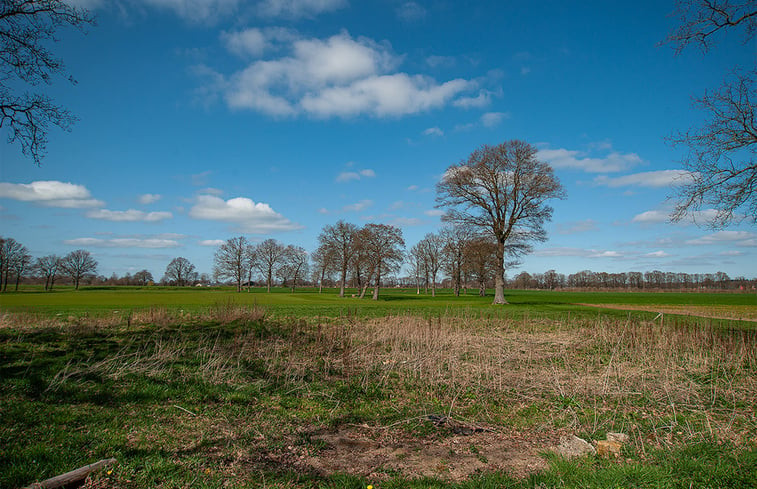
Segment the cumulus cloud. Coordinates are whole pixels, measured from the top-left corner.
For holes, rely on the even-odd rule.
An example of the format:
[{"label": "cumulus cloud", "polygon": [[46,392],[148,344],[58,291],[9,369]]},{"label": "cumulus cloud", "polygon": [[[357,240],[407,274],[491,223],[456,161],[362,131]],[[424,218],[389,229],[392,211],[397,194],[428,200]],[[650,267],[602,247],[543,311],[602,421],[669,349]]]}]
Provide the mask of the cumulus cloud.
[{"label": "cumulus cloud", "polygon": [[157,222],[174,217],[171,212],[162,211],[154,212],[148,212],[132,209],[124,211],[116,211],[105,209],[99,209],[86,212],[86,217],[94,219],[99,219],[117,222]]},{"label": "cumulus cloud", "polygon": [[146,193],[148,194],[143,194],[138,197],[138,201],[140,204],[147,205],[156,202],[162,198],[162,196],[158,194],[154,194]]},{"label": "cumulus cloud", "polygon": [[257,203],[248,198],[240,197],[225,200],[212,195],[199,195],[194,205],[189,212],[189,216],[196,219],[210,220],[237,224],[240,230],[251,233],[260,234],[294,230],[303,228],[298,224],[294,223],[275,211],[267,203]]},{"label": "cumulus cloud", "polygon": [[593,183],[600,185],[611,187],[632,186],[638,186],[656,188],[667,187],[676,184],[683,184],[691,182],[693,176],[690,172],[683,170],[661,170],[659,171],[653,171],[637,173],[613,178],[602,175],[595,178]]},{"label": "cumulus cloud", "polygon": [[[440,83],[424,74],[413,75],[395,71],[403,58],[394,54],[387,43],[379,43],[365,37],[353,38],[346,31],[326,39],[278,38],[280,48],[289,50],[289,55],[254,61],[245,68],[227,77],[215,73],[208,77],[213,88],[205,89],[221,94],[230,108],[252,110],[279,117],[289,117],[304,114],[319,118],[348,117],[366,114],[376,117],[396,117],[426,111],[446,105],[476,86],[474,81],[456,79]],[[225,35],[227,47],[234,52],[256,55],[264,52],[272,37],[265,31],[249,30]]]},{"label": "cumulus cloud", "polygon": [[593,157],[582,151],[574,150],[543,148],[538,150],[537,154],[537,158],[551,164],[554,168],[571,169],[576,169],[591,173],[603,173],[620,172],[641,164],[644,161],[635,153],[621,153],[616,151],[612,151],[601,157]]},{"label": "cumulus cloud", "polygon": [[364,169],[357,171],[351,171],[341,172],[336,178],[336,182],[344,183],[346,182],[360,180],[363,178],[374,178],[376,175],[374,170],[370,169]]},{"label": "cumulus cloud", "polygon": [[225,241],[220,239],[217,239],[213,240],[202,240],[197,243],[201,246],[214,247],[215,247],[223,245]]},{"label": "cumulus cloud", "polygon": [[181,246],[179,242],[171,239],[149,238],[120,238],[104,239],[98,238],[84,237],[67,240],[63,240],[64,244],[75,246],[88,247],[126,248],[147,248],[151,249],[162,248],[176,248]]},{"label": "cumulus cloud", "polygon": [[81,185],[57,181],[35,181],[28,184],[19,184],[0,182],[0,198],[6,198],[20,201],[31,202],[51,207],[72,208],[87,208],[104,206],[103,202],[92,198],[88,189]]}]

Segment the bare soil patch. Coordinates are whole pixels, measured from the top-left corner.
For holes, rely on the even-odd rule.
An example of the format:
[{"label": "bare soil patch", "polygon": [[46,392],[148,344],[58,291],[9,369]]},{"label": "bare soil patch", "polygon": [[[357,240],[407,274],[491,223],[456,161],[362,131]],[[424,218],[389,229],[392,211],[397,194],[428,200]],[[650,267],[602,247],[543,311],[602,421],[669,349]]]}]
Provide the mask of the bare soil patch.
[{"label": "bare soil patch", "polygon": [[600,308],[654,312],[668,314],[673,314],[725,320],[733,320],[757,322],[757,306],[731,305],[656,305],[652,304],[648,305],[622,304],[590,304],[580,303],[579,305]]},{"label": "bare soil patch", "polygon": [[372,429],[364,426],[343,426],[336,430],[313,432],[311,440],[321,444],[321,449],[313,454],[303,453],[299,455],[299,465],[322,474],[338,472],[353,474],[377,481],[400,475],[408,477],[432,477],[459,482],[478,472],[504,471],[519,478],[546,468],[548,464],[541,453],[557,445],[564,432],[557,430],[546,432],[515,430],[482,431],[466,435],[453,433],[446,428],[438,428],[439,432],[423,437],[414,436],[401,430]]}]

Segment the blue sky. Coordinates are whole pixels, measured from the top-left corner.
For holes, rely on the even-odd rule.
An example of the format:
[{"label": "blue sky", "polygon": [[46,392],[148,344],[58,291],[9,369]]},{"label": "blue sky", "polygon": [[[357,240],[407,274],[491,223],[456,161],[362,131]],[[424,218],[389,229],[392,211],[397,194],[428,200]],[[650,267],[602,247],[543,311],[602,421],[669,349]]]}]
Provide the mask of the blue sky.
[{"label": "blue sky", "polygon": [[691,97],[717,87],[734,66],[753,66],[757,49],[736,36],[725,37],[706,55],[692,48],[675,57],[671,46],[657,46],[677,23],[674,2],[577,2],[281,0],[76,0],[96,13],[98,23],[85,34],[64,31],[54,48],[78,83],[72,86],[61,80],[43,89],[80,118],[70,134],[52,129],[47,155],[39,168],[21,155],[18,146],[0,143],[0,234],[22,241],[35,257],[85,248],[94,254],[103,275],[133,273],[146,267],[159,279],[172,257],[187,256],[201,272],[210,272],[217,243],[242,233],[255,242],[271,237],[314,250],[321,227],[343,219],[361,225],[373,221],[401,226],[408,247],[441,226],[434,186],[447,167],[467,157],[477,146],[521,138],[539,147],[539,158],[552,164],[568,193],[567,200],[555,202],[548,240],[507,275],[553,269],[566,274],[585,269],[610,272],[659,270],[757,276],[757,228],[744,223],[717,232],[689,223],[668,224],[670,184],[679,176],[684,149],[668,146],[664,137],[702,123],[704,115],[691,106]]}]

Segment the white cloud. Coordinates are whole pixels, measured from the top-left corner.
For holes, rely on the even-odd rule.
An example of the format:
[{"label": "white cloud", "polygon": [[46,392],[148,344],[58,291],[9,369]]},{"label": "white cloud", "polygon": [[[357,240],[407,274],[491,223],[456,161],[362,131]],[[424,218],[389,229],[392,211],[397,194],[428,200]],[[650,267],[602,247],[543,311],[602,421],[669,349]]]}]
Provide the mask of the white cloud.
[{"label": "white cloud", "polygon": [[757,246],[757,234],[745,231],[721,231],[698,238],[686,241],[686,244],[695,245],[729,245],[747,247]]},{"label": "white cloud", "polygon": [[347,0],[264,0],[258,4],[258,11],[260,15],[267,17],[277,17],[296,18],[307,17],[324,12],[336,10],[347,5]]},{"label": "white cloud", "polygon": [[139,221],[146,222],[157,222],[174,217],[171,212],[162,211],[154,212],[148,212],[132,209],[124,211],[115,211],[104,209],[98,209],[86,212],[86,217],[94,219],[99,219],[117,222],[135,222]]},{"label": "white cloud", "polygon": [[444,134],[443,130],[442,130],[438,127],[430,127],[432,128],[428,128],[423,131],[423,134],[427,136],[443,136]]},{"label": "white cloud", "polygon": [[548,248],[535,251],[533,254],[537,256],[554,257],[575,257],[598,258],[625,258],[625,255],[619,252],[610,250],[605,250],[587,249],[567,247],[558,247],[556,248]]},{"label": "white cloud", "polygon": [[594,183],[598,185],[602,185],[610,187],[633,186],[637,186],[657,188],[670,186],[674,184],[690,183],[692,177],[690,172],[683,170],[661,170],[659,171],[652,171],[633,174],[613,178],[602,175],[595,178]]},{"label": "white cloud", "polygon": [[343,212],[359,212],[373,205],[373,201],[366,199],[353,204],[346,205],[342,209]]},{"label": "white cloud", "polygon": [[416,191],[420,188],[419,187],[418,185],[409,185],[406,190],[411,191]]},{"label": "white cloud", "polygon": [[658,251],[652,252],[641,255],[642,257],[651,258],[664,258],[672,256],[668,253],[664,251],[660,250]]},{"label": "white cloud", "polygon": [[189,210],[189,216],[196,219],[211,220],[238,224],[241,231],[259,234],[302,229],[300,225],[294,223],[275,211],[267,203],[256,203],[249,198],[239,197],[226,200],[210,195],[199,195],[196,199],[195,205]]},{"label": "white cloud", "polygon": [[476,96],[466,97],[461,97],[454,101],[453,106],[465,109],[476,108],[481,108],[490,105],[491,101],[491,93],[483,90]]},{"label": "white cloud", "polygon": [[[322,118],[339,117],[345,118],[365,114],[377,117],[395,117],[426,111],[443,106],[475,86],[474,82],[458,78],[440,84],[428,76],[393,72],[403,59],[391,52],[390,45],[365,38],[354,38],[345,32],[326,39],[296,39],[289,42],[290,55],[273,59],[257,60],[228,78],[216,74],[211,78],[213,87],[205,89],[221,93],[231,109],[249,109],[280,117],[288,117],[304,114]],[[266,46],[257,34],[250,34],[248,42],[238,36],[228,38],[232,49],[257,53]]]},{"label": "white cloud", "polygon": [[147,205],[156,202],[162,198],[162,196],[158,194],[154,194],[146,193],[148,194],[143,194],[138,197],[138,201],[140,204]]},{"label": "white cloud", "polygon": [[489,112],[482,115],[480,120],[482,125],[485,127],[493,127],[501,123],[505,119],[509,117],[509,114],[501,112]]},{"label": "white cloud", "polygon": [[[652,210],[641,213],[635,216],[631,221],[645,224],[660,223],[669,222],[671,218],[671,210],[661,210]],[[697,211],[685,216],[685,220],[681,221],[681,224],[693,224],[699,222],[709,222],[716,216],[718,211],[714,209],[704,209],[706,210]]]},{"label": "white cloud", "polygon": [[417,226],[425,224],[423,220],[419,218],[397,217],[388,222],[390,225],[401,227]]},{"label": "white cloud", "polygon": [[521,67],[520,72],[521,75],[523,76],[527,75],[531,72],[531,68],[529,67],[523,66],[525,67]]},{"label": "white cloud", "polygon": [[223,190],[215,188],[209,187],[198,190],[196,193],[199,194],[203,194],[212,195],[220,197],[221,196],[225,193]]},{"label": "white cloud", "polygon": [[645,223],[657,223],[666,222],[670,220],[670,213],[666,211],[658,210],[651,210],[638,214],[632,218],[632,222]]},{"label": "white cloud", "polygon": [[191,22],[195,22],[214,21],[219,18],[226,16],[236,11],[240,0],[141,0],[142,2],[155,7],[171,10],[177,15]]},{"label": "white cloud", "polygon": [[376,175],[374,170],[370,169],[365,169],[357,171],[341,172],[336,178],[336,182],[344,183],[345,182],[360,180],[363,178],[374,178]]},{"label": "white cloud", "polygon": [[215,247],[223,245],[225,241],[220,239],[217,239],[213,240],[202,240],[197,243],[201,246],[211,247]]},{"label": "white cloud", "polygon": [[537,153],[537,158],[549,163],[555,168],[576,169],[592,173],[606,173],[623,171],[635,166],[639,165],[644,161],[635,153],[621,153],[613,151],[603,157],[591,157],[581,151],[574,150],[542,148]]},{"label": "white cloud", "polygon": [[598,229],[596,221],[589,219],[580,221],[561,224],[557,224],[558,234],[574,234],[597,230]]},{"label": "white cloud", "polygon": [[128,248],[148,248],[152,249],[159,248],[176,248],[182,246],[176,240],[153,238],[114,238],[110,239],[88,238],[79,238],[68,240],[64,240],[63,243],[68,245],[86,247]]},{"label": "white cloud", "polygon": [[27,202],[32,202],[51,207],[74,208],[87,208],[104,206],[103,202],[92,198],[88,189],[81,185],[57,181],[35,181],[28,184],[17,184],[0,182],[0,198],[7,198]]},{"label": "white cloud", "polygon": [[256,58],[261,56],[266,52],[276,48],[278,44],[289,43],[293,42],[300,37],[296,32],[290,29],[279,27],[268,27],[263,29],[257,28],[248,28],[240,31],[222,32],[220,37],[229,51],[241,57],[251,57]]},{"label": "white cloud", "polygon": [[444,211],[440,209],[432,209],[424,211],[424,214],[431,217],[436,217],[444,215],[445,211]]},{"label": "white cloud", "polygon": [[425,8],[417,3],[412,1],[406,2],[396,8],[396,13],[399,19],[408,22],[412,22],[420,20],[426,17],[427,12]]},{"label": "white cloud", "polygon": [[262,31],[257,28],[250,28],[242,31],[230,32],[222,32],[221,38],[229,51],[241,56],[252,56],[256,57],[262,55],[265,50],[267,43],[266,39]]}]

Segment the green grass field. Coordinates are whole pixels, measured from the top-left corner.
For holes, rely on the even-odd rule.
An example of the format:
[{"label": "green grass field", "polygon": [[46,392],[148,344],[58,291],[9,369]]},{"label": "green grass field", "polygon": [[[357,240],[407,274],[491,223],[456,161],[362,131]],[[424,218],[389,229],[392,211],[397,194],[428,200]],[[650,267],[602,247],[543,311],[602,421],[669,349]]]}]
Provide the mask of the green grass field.
[{"label": "green grass field", "polygon": [[[714,318],[736,312],[745,318],[757,310],[755,294],[616,293],[508,291],[509,306],[491,306],[491,297],[455,296],[443,290],[436,299],[404,289],[383,289],[381,300],[338,298],[334,289],[238,293],[230,289],[94,288],[75,291],[62,287],[49,294],[34,288],[0,295],[0,489],[22,487],[110,456],[119,464],[94,475],[85,486],[90,489],[131,488],[238,487],[363,489],[370,484],[377,488],[627,488],[754,487],[757,476],[757,338],[753,322]],[[610,432],[623,432],[629,437],[618,457],[593,455],[570,460],[553,455],[554,448],[564,436],[575,435],[597,444]],[[429,415],[448,417],[447,425],[434,425]]]},{"label": "green grass field", "polygon": [[[60,287],[51,292],[45,292],[38,288],[30,288],[17,293],[0,294],[0,309],[10,311],[20,311],[67,315],[127,313],[132,310],[164,308],[192,313],[230,302],[240,305],[258,305],[268,307],[271,314],[278,316],[314,317],[375,316],[404,314],[419,315],[465,314],[505,316],[529,314],[558,316],[570,313],[584,314],[600,310],[578,304],[604,304],[638,306],[694,306],[736,310],[746,311],[745,317],[757,318],[757,294],[737,293],[658,293],[532,291],[508,290],[505,296],[510,303],[507,307],[492,307],[492,293],[480,298],[475,290],[470,290],[467,294],[456,297],[447,289],[438,290],[436,297],[411,289],[384,288],[378,301],[352,297],[356,290],[348,290],[344,298],[339,298],[336,289],[326,289],[320,294],[317,289],[298,289],[294,294],[287,289],[274,289],[270,294],[260,288],[239,293],[230,288],[85,287],[78,291],[65,287]],[[602,314],[615,315],[626,313],[601,308]],[[644,313],[636,311],[635,316],[648,317],[651,312]]]}]

